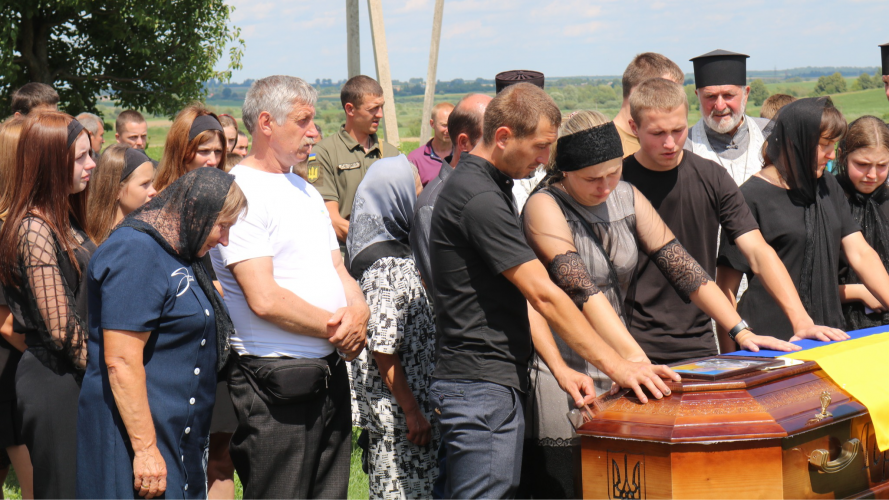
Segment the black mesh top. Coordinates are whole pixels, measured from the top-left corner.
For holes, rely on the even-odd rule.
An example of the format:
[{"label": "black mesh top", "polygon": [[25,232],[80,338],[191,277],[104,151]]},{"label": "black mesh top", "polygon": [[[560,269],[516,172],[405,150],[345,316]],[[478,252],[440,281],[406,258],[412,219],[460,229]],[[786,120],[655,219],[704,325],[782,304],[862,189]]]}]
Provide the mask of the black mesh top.
[{"label": "black mesh top", "polygon": [[25,217],[19,229],[19,245],[17,255],[16,286],[2,286],[8,305],[14,316],[14,331],[25,334],[25,339],[30,351],[47,366],[59,373],[73,371],[82,374],[86,358],[85,342],[88,328],[87,288],[83,280],[90,258],[97,247],[88,237],[85,232],[72,221],[75,238],[81,245],[75,251],[79,272],[59,243],[49,224],[37,216]]}]

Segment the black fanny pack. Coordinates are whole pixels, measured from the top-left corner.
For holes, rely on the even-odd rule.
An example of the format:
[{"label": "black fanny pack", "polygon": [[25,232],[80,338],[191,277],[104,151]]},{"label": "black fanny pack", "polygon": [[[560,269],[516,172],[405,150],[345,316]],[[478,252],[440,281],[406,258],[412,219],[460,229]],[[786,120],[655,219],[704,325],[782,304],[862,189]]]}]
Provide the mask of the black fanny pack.
[{"label": "black fanny pack", "polygon": [[248,381],[258,393],[268,404],[281,405],[304,402],[315,398],[327,390],[330,378],[332,374],[328,358],[263,358],[251,356],[239,356],[238,362]]}]

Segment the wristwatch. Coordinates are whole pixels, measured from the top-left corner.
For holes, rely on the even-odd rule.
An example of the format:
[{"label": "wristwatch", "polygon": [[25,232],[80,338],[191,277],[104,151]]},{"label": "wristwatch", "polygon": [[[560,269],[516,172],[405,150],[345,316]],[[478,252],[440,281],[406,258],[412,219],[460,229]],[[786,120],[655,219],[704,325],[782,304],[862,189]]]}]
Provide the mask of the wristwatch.
[{"label": "wristwatch", "polygon": [[728,336],[730,337],[732,341],[735,341],[735,337],[742,331],[749,328],[748,324],[742,319],[739,323],[728,332]]}]

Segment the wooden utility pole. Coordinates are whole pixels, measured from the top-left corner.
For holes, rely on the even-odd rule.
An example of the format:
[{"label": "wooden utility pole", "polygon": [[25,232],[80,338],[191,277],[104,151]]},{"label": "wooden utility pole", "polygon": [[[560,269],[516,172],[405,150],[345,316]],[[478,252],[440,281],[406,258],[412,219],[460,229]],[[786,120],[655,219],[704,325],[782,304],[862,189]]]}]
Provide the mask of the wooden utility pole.
[{"label": "wooden utility pole", "polygon": [[347,48],[348,74],[348,79],[360,75],[360,39],[359,16],[359,0],[346,0]]},{"label": "wooden utility pole", "polygon": [[385,101],[383,122],[386,141],[396,146],[400,145],[392,83],[387,48],[381,0],[368,0],[368,6],[374,50],[374,55],[377,73],[377,79],[383,90],[383,96]]},{"label": "wooden utility pole", "polygon": [[429,120],[434,103],[435,90],[437,79],[436,74],[443,12],[444,0],[436,0],[433,23],[426,83],[423,111],[421,117],[421,122],[420,145],[424,145],[432,136],[432,132]]}]

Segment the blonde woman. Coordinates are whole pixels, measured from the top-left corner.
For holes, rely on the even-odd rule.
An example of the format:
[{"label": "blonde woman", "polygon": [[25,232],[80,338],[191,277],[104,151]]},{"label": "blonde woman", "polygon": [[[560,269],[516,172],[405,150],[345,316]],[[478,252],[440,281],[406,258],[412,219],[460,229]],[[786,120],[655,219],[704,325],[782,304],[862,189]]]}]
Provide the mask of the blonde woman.
[{"label": "blonde woman", "polygon": [[[682,246],[649,202],[636,188],[622,180],[623,152],[620,135],[615,125],[596,112],[582,110],[562,125],[550,165],[551,174],[546,186],[530,197],[524,209],[524,229],[529,245],[549,271],[551,279],[570,296],[592,327],[624,358],[636,362],[650,362],[648,357],[627,329],[628,320],[624,305],[633,290],[640,251],[648,255],[682,299],[693,302],[722,325],[737,323],[740,319],[727,299],[700,265]],[[534,321],[532,331],[537,358],[532,371],[533,392],[528,407],[531,442],[526,444],[523,477],[527,484],[526,495],[539,498],[578,497],[573,478],[579,477],[579,439],[565,415],[581,399],[571,387],[583,387],[588,392],[602,393],[613,387],[608,377],[557,337],[548,333],[545,323]]]},{"label": "blonde woman", "polygon": [[155,170],[154,164],[143,150],[132,148],[124,144],[115,144],[107,149],[101,156],[92,182],[89,203],[89,225],[88,232],[92,240],[98,245],[105,241],[113,228],[127,215],[152,199],[157,193],[153,185]]}]

